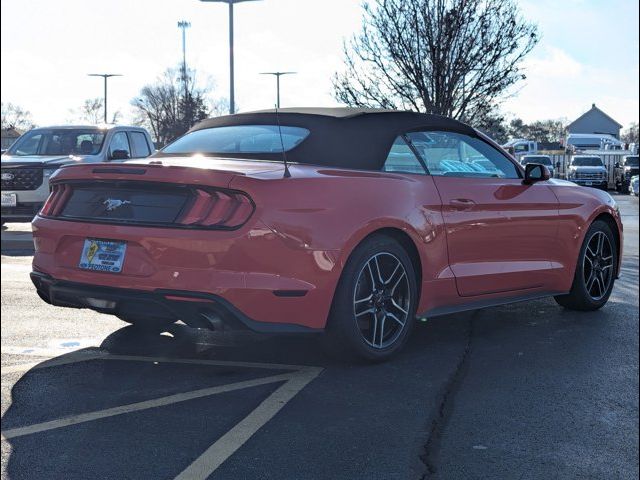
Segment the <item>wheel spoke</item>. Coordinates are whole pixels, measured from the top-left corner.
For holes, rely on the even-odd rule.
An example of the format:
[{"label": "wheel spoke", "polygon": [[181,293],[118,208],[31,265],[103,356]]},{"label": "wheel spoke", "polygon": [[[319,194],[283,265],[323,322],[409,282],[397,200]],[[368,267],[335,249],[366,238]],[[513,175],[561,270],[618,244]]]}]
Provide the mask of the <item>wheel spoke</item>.
[{"label": "wheel spoke", "polygon": [[408,314],[408,311],[406,310],[402,307],[392,298],[391,301],[392,305],[399,310],[404,314]]},{"label": "wheel spoke", "polygon": [[380,331],[380,338],[379,347],[382,348],[382,345],[384,338],[385,324],[386,316],[387,315],[383,316],[381,320]]},{"label": "wheel spoke", "polygon": [[399,325],[404,326],[404,322],[398,318],[398,317],[393,314],[389,312],[387,312],[387,316],[391,318],[396,321]]},{"label": "wheel spoke", "polygon": [[375,310],[374,308],[371,308],[364,310],[361,312],[355,314],[356,317],[360,317],[361,316],[369,313],[373,313],[375,316]]},{"label": "wheel spoke", "polygon": [[599,278],[596,274],[595,279],[595,284],[597,284],[598,288],[598,298],[602,296],[602,286]]},{"label": "wheel spoke", "polygon": [[591,272],[591,274],[588,279],[585,283],[587,291],[590,293],[591,293],[592,288],[596,278],[596,276],[594,272]]},{"label": "wheel spoke", "polygon": [[384,285],[385,283],[382,277],[381,271],[378,260],[378,256],[376,255],[374,258],[374,260],[376,268],[378,278],[381,284]]},{"label": "wheel spoke", "polygon": [[363,298],[359,300],[355,300],[354,303],[355,304],[359,304],[364,302],[369,301],[373,298],[373,294],[371,294],[367,297]]},{"label": "wheel spoke", "polygon": [[399,284],[402,279],[406,276],[406,271],[405,273],[404,269],[402,273],[394,285],[391,290],[391,295],[395,295],[395,291]]},{"label": "wheel spoke", "polygon": [[376,284],[371,267],[371,261],[370,261],[366,264],[369,273],[371,284],[372,291],[376,289]]},{"label": "wheel spoke", "polygon": [[597,252],[598,254],[602,254],[603,252],[605,236],[602,232],[599,232],[598,235]]},{"label": "wheel spoke", "polygon": [[374,317],[373,334],[371,343],[375,346],[376,341],[376,337],[378,324],[378,319],[376,314],[374,312]]},{"label": "wheel spoke", "polygon": [[389,277],[385,282],[384,280],[384,285],[388,285],[393,279],[396,273],[401,267],[401,263],[399,262],[398,262],[395,268]]}]

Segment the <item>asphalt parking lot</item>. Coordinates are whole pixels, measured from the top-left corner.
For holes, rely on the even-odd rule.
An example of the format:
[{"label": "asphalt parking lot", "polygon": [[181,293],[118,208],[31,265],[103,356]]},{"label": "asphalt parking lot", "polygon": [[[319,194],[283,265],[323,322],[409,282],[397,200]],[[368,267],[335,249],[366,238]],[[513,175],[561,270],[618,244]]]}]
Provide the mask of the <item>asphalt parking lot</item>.
[{"label": "asphalt parking lot", "polygon": [[622,278],[618,280],[610,301],[601,311],[590,313],[568,312],[549,299],[437,318],[418,324],[406,351],[388,363],[377,365],[343,364],[326,357],[314,338],[306,338],[198,331],[177,325],[164,335],[141,335],[117,319],[87,311],[54,308],[42,302],[31,287],[28,225],[10,225],[2,234],[2,478],[21,479],[147,478],[214,479],[358,479],[595,478],[638,479],[638,198],[616,195],[623,214],[625,237]]}]

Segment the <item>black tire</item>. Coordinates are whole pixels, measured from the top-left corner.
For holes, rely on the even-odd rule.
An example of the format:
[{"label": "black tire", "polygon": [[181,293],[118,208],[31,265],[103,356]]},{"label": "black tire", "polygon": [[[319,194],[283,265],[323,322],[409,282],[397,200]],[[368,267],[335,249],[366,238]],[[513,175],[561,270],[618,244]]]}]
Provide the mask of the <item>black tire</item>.
[{"label": "black tire", "polygon": [[[363,359],[368,361],[377,362],[389,359],[405,345],[414,324],[418,298],[415,269],[408,254],[397,241],[387,235],[374,235],[364,240],[352,253],[344,268],[335,293],[330,313],[328,324],[323,340],[325,346],[334,356]],[[370,269],[371,264],[376,271],[375,278]]]},{"label": "black tire", "polygon": [[170,326],[176,322],[172,319],[154,318],[132,318],[117,316],[122,320],[130,324],[137,330],[144,332],[155,332],[159,333],[164,331]]},{"label": "black tire", "polygon": [[[558,304],[568,309],[583,311],[594,311],[605,305],[609,298],[614,285],[618,261],[618,254],[617,247],[613,233],[609,225],[605,221],[597,220],[589,227],[579,254],[572,287],[569,294],[554,297]],[[603,237],[603,251],[593,255],[595,245],[599,246],[598,241]]]}]

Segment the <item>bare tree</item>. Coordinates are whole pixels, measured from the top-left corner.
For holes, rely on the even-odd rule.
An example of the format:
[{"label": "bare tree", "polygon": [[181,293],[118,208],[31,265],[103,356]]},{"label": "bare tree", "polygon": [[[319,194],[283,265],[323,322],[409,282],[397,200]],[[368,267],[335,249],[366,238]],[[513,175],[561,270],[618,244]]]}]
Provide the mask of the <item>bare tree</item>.
[{"label": "bare tree", "polygon": [[555,119],[539,120],[526,124],[519,118],[514,118],[509,124],[507,128],[509,138],[524,138],[544,143],[562,142],[566,134],[566,129],[567,119]]},{"label": "bare tree", "polygon": [[1,102],[1,128],[3,129],[14,128],[23,131],[29,130],[35,126],[32,119],[31,113],[17,105],[10,103]]},{"label": "bare tree", "polygon": [[[94,125],[102,123],[104,119],[104,102],[102,98],[98,97],[96,98],[86,99],[80,107],[76,109],[70,109],[71,118],[69,120],[70,123],[86,123]],[[121,116],[121,111],[117,111],[113,114],[111,123],[117,123],[117,122]]]},{"label": "bare tree", "polygon": [[177,69],[169,68],[153,83],[142,88],[140,95],[130,102],[136,111],[137,123],[150,129],[156,142],[162,146],[186,132],[192,126],[208,116],[210,110],[206,102],[205,96],[207,89],[196,86],[195,77],[192,71],[188,73],[185,86],[182,73]]},{"label": "bare tree", "polygon": [[524,76],[521,70],[521,62],[538,42],[537,26],[523,20],[513,0],[371,0],[364,3],[364,18],[362,32],[344,45],[345,71],[335,74],[333,82],[336,98],[349,106],[370,106],[411,110],[441,114],[470,122],[477,122],[494,111],[497,105]]}]

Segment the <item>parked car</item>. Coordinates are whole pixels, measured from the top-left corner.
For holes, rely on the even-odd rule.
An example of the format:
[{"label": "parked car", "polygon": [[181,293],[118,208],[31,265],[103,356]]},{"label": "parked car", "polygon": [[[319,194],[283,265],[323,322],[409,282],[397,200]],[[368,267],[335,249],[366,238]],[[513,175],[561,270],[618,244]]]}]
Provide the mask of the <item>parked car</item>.
[{"label": "parked car", "polygon": [[[322,333],[326,345],[372,360],[383,360],[402,349],[416,319],[548,296],[570,310],[595,310],[606,304],[620,269],[622,240],[619,210],[609,193],[550,178],[548,168],[539,164],[520,165],[485,135],[458,121],[428,114],[360,109],[281,109],[232,115],[206,120],[150,158],[116,164],[62,166],[51,178],[52,193],[33,223],[36,249],[31,277],[41,298],[52,305],[91,309],[115,315],[139,328],[161,331],[179,319],[192,326],[214,328],[242,328],[271,333]],[[492,163],[493,170],[475,168],[478,160]]]},{"label": "parked car", "polygon": [[608,175],[601,157],[592,155],[577,155],[572,157],[567,173],[567,179],[579,185],[584,186],[596,187],[604,189],[608,189]]},{"label": "parked car", "polygon": [[19,222],[31,221],[49,195],[49,177],[60,167],[67,164],[109,162],[119,162],[131,158],[141,158],[149,156],[153,150],[153,143],[147,131],[143,128],[126,126],[56,126],[58,127],[37,128],[25,133],[1,156],[1,202],[2,224],[12,221]]},{"label": "parked car", "polygon": [[639,196],[639,180],[640,176],[636,175],[631,178],[629,188],[629,193],[632,195]]},{"label": "parked car", "polygon": [[551,177],[555,177],[555,166],[554,166],[550,156],[546,155],[526,155],[521,158],[521,164],[524,166],[530,163],[536,163],[541,164],[546,166],[550,173]]},{"label": "parked car", "polygon": [[621,193],[629,191],[630,179],[634,176],[639,174],[639,155],[628,155],[623,157],[621,162],[615,164],[614,175],[616,190]]}]

